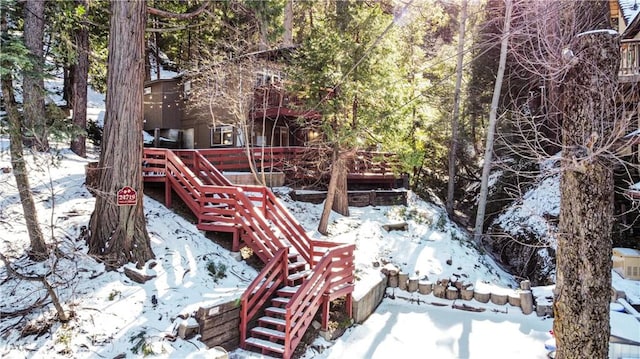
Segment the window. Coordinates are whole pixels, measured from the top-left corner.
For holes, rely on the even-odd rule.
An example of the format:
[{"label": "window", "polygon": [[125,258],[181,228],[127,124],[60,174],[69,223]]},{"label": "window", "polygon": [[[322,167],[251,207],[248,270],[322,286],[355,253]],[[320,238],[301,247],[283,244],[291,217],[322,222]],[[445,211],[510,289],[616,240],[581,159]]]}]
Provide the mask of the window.
[{"label": "window", "polygon": [[265,147],[266,145],[266,136],[262,135],[256,135],[255,138],[255,145],[259,147]]},{"label": "window", "polygon": [[188,99],[191,92],[191,81],[185,81],[183,85],[183,97],[184,99]]},{"label": "window", "polygon": [[233,146],[233,126],[221,126],[217,127],[211,129],[211,147],[218,146]]},{"label": "window", "polygon": [[289,133],[288,128],[284,127],[277,127],[276,130],[277,139],[278,143],[277,145],[284,147],[290,146],[289,145]]},{"label": "window", "polygon": [[617,17],[612,17],[610,18],[612,29],[619,31],[619,18]]},{"label": "window", "polygon": [[263,70],[265,71],[258,72],[256,75],[256,85],[257,87],[269,85],[282,82],[281,81],[281,76],[282,78],[281,73],[268,70]]}]

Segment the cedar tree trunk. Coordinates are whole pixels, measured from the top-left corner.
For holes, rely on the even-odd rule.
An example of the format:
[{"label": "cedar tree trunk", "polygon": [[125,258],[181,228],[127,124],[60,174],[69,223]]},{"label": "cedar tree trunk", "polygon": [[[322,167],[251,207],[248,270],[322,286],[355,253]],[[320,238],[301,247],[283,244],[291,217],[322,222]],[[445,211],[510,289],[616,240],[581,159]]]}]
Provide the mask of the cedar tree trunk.
[{"label": "cedar tree trunk", "polygon": [[[562,135],[563,147],[561,171],[561,201],[557,257],[556,299],[554,305],[554,331],[557,343],[556,358],[608,358],[610,330],[609,321],[609,304],[611,296],[611,239],[614,191],[612,161],[600,152],[610,135],[616,118],[614,101],[617,84],[620,45],[615,35],[604,32],[579,34],[570,45],[574,56],[568,60],[571,67],[567,72],[564,83]],[[594,2],[576,2],[576,16],[594,15],[593,10],[606,9],[607,1]],[[594,25],[585,29],[590,30],[607,27]],[[605,23],[609,16],[604,16],[601,23]]]},{"label": "cedar tree trunk", "polygon": [[23,71],[23,96],[24,126],[28,133],[25,143],[39,151],[47,151],[49,147],[47,135],[45,112],[44,87],[44,80],[43,76],[44,60],[43,40],[45,19],[44,19],[45,1],[37,0],[27,0],[24,9],[24,37],[25,45],[30,53],[33,67],[27,71]]},{"label": "cedar tree trunk", "polygon": [[[111,15],[105,124],[99,166],[101,173],[98,185],[95,208],[90,221],[91,235],[89,239],[89,251],[103,259],[108,267],[114,268],[129,262],[134,262],[140,265],[153,257],[143,211],[143,187],[141,168],[143,146],[142,137],[143,115],[144,37],[146,14],[146,4],[142,1],[111,1]],[[137,203],[132,206],[118,206],[116,199],[117,190],[129,185],[138,192]]]}]

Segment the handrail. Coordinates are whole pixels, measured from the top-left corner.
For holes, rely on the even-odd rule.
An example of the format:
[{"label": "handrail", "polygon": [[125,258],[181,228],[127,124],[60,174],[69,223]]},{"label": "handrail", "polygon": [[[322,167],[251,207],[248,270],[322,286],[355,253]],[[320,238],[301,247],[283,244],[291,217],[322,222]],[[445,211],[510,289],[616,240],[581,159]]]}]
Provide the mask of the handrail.
[{"label": "handrail", "polygon": [[626,39],[621,41],[621,59],[619,72],[619,76],[629,76],[640,75],[640,40],[636,39]]},{"label": "handrail", "polygon": [[[328,163],[318,163],[320,157],[330,158],[330,156],[318,156],[319,148],[289,146],[287,147],[270,147],[266,148],[260,147],[251,148],[249,152],[251,158],[247,158],[247,150],[241,147],[233,148],[213,148],[194,150],[176,150],[180,157],[189,157],[192,151],[198,152],[220,171],[250,171],[249,161],[255,162],[264,160],[264,169],[269,170],[281,171],[290,174],[296,171],[314,170],[328,170]],[[387,152],[369,151],[356,151],[354,158],[347,164],[351,175],[380,174],[392,174],[399,171],[399,162],[396,154]]]},{"label": "handrail", "polygon": [[[312,265],[311,239],[304,229],[290,212],[286,209],[269,188],[263,186],[239,185],[245,192],[261,193],[260,203],[262,207],[262,212],[267,220],[271,222],[304,259],[308,263]],[[254,198],[254,203],[258,202],[258,198]]]},{"label": "handrail", "polygon": [[[170,180],[177,184],[175,190],[200,221],[204,217],[208,216],[223,220],[221,213],[234,218],[227,218],[227,221],[240,225],[249,237],[248,243],[254,251],[264,262],[268,262],[283,245],[270,229],[263,216],[257,212],[250,199],[244,194],[242,189],[237,187],[204,185],[199,177],[194,174],[188,167],[184,165],[181,159],[170,151],[167,151],[167,167],[170,174]],[[216,205],[221,204],[235,206],[230,210],[224,212]],[[221,194],[230,197],[231,201],[222,197]],[[185,190],[184,186],[190,190]]]},{"label": "handrail", "polygon": [[[240,324],[241,328],[246,328],[248,323],[252,320],[281,284],[285,282],[287,273],[288,257],[288,247],[281,248],[261,271],[247,288],[240,298],[240,303],[241,307],[240,314]],[[243,348],[245,348],[246,334],[246,330],[241,330],[241,338],[240,342]]]},{"label": "handrail", "polygon": [[329,293],[334,283],[330,280],[334,269],[341,256],[336,253],[356,245],[350,244],[337,246],[327,251],[316,265],[312,275],[307,279],[303,283],[285,307],[285,315],[286,327],[285,336],[291,339],[285,348],[284,357],[289,357],[297,346],[306,330],[311,323],[315,314],[320,307],[320,303],[323,298],[322,294]]},{"label": "handrail", "polygon": [[215,167],[198,151],[194,151],[195,161],[195,166],[200,170],[205,171],[205,174],[212,184],[226,186],[233,186],[230,180],[229,180]]},{"label": "handrail", "polygon": [[[259,204],[263,215],[284,235],[287,240],[298,252],[302,256],[306,262],[311,264],[312,253],[311,252],[310,239],[303,228],[290,213],[277,199],[274,193],[269,188],[262,186],[240,185],[236,187],[242,188],[245,194],[254,204]],[[204,173],[203,175],[207,178],[213,179],[216,184],[232,186],[231,182],[222,175],[199,151],[195,151],[195,166]],[[258,193],[263,197],[257,197],[249,195],[249,193]]]},{"label": "handrail", "polygon": [[[305,279],[287,305],[285,311],[285,348],[284,357],[290,357],[323,302],[329,301],[333,297],[350,293],[354,279],[353,244],[344,244],[310,239],[303,228],[268,188],[261,186],[233,186],[199,151],[185,152],[180,156],[169,150],[152,150],[145,157],[151,161],[152,166],[165,174],[165,180],[174,189],[196,216],[200,225],[203,221],[222,222],[239,226],[246,235],[245,241],[266,265],[241,296],[241,346],[246,347],[247,326],[280,287],[286,283],[289,272],[289,245],[293,246],[313,269],[311,276]],[[288,242],[282,243],[276,231]]]}]

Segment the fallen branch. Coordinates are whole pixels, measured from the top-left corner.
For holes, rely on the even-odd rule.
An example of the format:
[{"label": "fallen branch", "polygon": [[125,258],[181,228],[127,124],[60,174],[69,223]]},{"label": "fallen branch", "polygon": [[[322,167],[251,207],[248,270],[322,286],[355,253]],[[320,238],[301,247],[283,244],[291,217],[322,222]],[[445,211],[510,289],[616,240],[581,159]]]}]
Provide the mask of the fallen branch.
[{"label": "fallen branch", "polygon": [[454,304],[453,303],[452,308],[466,311],[475,312],[484,312],[486,309],[487,308],[468,306],[470,305],[464,304],[460,305]]},{"label": "fallen branch", "polygon": [[20,273],[15,270],[12,266],[8,259],[0,252],[0,259],[4,264],[7,271],[12,275],[20,279],[28,281],[36,282],[40,282],[45,288],[55,307],[58,314],[59,320],[64,323],[70,319],[68,314],[63,309],[59,298],[51,285],[47,280],[46,276],[28,276]]}]

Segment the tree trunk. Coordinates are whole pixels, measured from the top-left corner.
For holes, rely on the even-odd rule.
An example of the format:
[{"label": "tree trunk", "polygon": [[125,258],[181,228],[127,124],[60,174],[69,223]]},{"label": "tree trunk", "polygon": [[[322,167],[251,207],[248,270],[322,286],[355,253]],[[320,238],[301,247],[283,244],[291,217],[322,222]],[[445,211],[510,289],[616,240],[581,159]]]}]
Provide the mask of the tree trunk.
[{"label": "tree trunk", "polygon": [[465,28],[467,4],[466,0],[462,0],[462,5],[459,28],[458,48],[456,72],[456,83],[454,93],[454,99],[452,120],[451,141],[451,146],[449,154],[449,176],[447,196],[446,209],[449,215],[454,214],[454,199],[455,189],[456,167],[456,162],[459,132],[459,112],[463,70],[464,48]]},{"label": "tree trunk", "polygon": [[44,35],[44,18],[45,2],[40,0],[27,0],[24,7],[24,38],[25,44],[31,55],[32,68],[27,71],[23,71],[23,97],[24,127],[27,132],[25,140],[26,145],[40,151],[47,151],[49,147],[47,136],[46,120],[45,115],[45,99],[44,80],[42,75],[44,66],[43,33]]},{"label": "tree trunk", "polygon": [[[36,260],[44,260],[47,256],[47,247],[41,230],[39,224],[32,192],[30,187],[27,169],[23,156],[22,131],[21,117],[16,104],[13,88],[13,81],[11,73],[8,71],[3,73],[0,80],[0,84],[3,96],[3,101],[9,126],[11,162],[23,210],[31,245],[30,256]],[[6,13],[0,16],[0,33],[3,39],[7,36],[7,31]],[[1,65],[3,69],[12,69],[12,64],[4,56]]]},{"label": "tree trunk", "polygon": [[293,10],[293,0],[286,0],[284,14],[283,28],[284,28],[283,40],[282,47],[289,47],[293,45],[293,19],[294,15]]},{"label": "tree trunk", "polygon": [[[602,31],[578,34],[574,39],[571,49],[574,55],[567,60],[570,67],[564,78],[562,136],[563,149],[561,167],[561,202],[557,251],[557,265],[556,298],[554,304],[554,330],[557,347],[557,358],[608,358],[610,330],[609,321],[609,309],[611,281],[611,235],[613,219],[613,199],[614,193],[612,161],[601,153],[609,152],[603,146],[611,137],[616,116],[614,103],[617,86],[617,74],[620,60],[619,45],[615,35]],[[575,2],[574,14],[582,23],[577,32],[582,28],[588,30],[605,29],[608,18],[607,1],[585,3]],[[585,26],[587,20],[593,21]]]},{"label": "tree trunk", "polygon": [[349,216],[348,190],[347,183],[347,159],[351,156],[345,153],[341,153],[339,156],[337,161],[334,165],[335,172],[332,172],[331,176],[332,180],[336,176],[336,191],[332,206],[332,210],[344,216]]},{"label": "tree trunk", "polygon": [[479,243],[484,230],[484,223],[487,197],[488,193],[488,178],[490,173],[491,167],[493,149],[494,135],[497,119],[497,113],[504,74],[505,70],[511,22],[512,6],[511,0],[505,0],[505,14],[498,71],[494,88],[490,112],[489,123],[487,133],[480,193],[478,203],[474,232],[474,240]]},{"label": "tree trunk", "polygon": [[[77,62],[72,68],[73,73],[72,77],[73,81],[73,87],[72,106],[73,113],[72,120],[74,125],[81,129],[87,129],[87,92],[89,64],[89,34],[86,21],[83,21],[75,34],[75,42],[77,54]],[[71,141],[71,150],[76,154],[82,157],[86,157],[86,135],[80,135]],[[78,6],[88,7],[88,0],[75,0]]]},{"label": "tree trunk", "polygon": [[348,198],[346,190],[346,171],[345,154],[341,154],[336,146],[333,151],[332,158],[331,176],[327,192],[327,196],[324,205],[323,210],[318,228],[318,232],[324,235],[328,235],[328,227],[329,219],[332,209],[341,214],[347,216],[349,215],[348,208]]},{"label": "tree trunk", "polygon": [[[150,244],[143,209],[143,185],[141,173],[142,150],[144,51],[144,35],[146,15],[146,6],[144,1],[111,1],[111,13],[106,108],[105,124],[99,166],[101,173],[97,192],[95,209],[90,220],[91,235],[89,239],[89,253],[100,256],[109,268],[118,267],[128,262],[135,262],[139,265],[154,257]],[[138,192],[136,205],[131,206],[118,206],[116,202],[116,191],[128,185]]]}]

